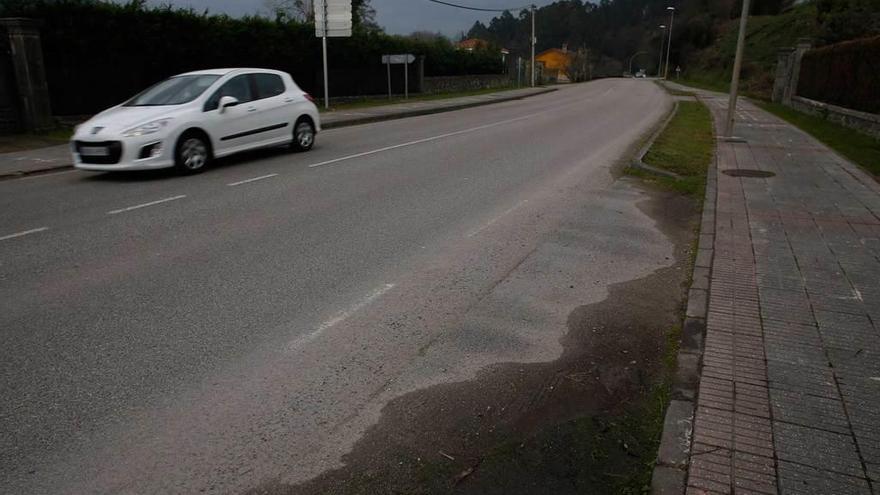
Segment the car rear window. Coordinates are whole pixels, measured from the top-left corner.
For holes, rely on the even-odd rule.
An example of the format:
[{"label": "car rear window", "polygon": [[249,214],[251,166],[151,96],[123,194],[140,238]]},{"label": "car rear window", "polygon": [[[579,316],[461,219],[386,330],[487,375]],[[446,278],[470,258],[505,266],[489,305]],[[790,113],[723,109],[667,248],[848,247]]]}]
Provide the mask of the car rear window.
[{"label": "car rear window", "polygon": [[285,86],[281,77],[277,74],[261,73],[253,74],[256,85],[258,96],[258,98],[267,98],[279,95],[285,92]]}]

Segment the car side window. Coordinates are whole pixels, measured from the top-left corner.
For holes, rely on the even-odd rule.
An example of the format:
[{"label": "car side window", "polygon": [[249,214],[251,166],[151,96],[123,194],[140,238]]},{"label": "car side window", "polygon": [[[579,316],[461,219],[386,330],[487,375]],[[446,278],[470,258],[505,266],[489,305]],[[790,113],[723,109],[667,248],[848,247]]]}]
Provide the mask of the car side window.
[{"label": "car side window", "polygon": [[257,73],[253,75],[259,99],[268,98],[279,95],[285,92],[285,85],[281,77],[277,74],[265,73]]},{"label": "car side window", "polygon": [[252,92],[250,83],[247,75],[239,75],[231,79],[221,86],[206,102],[204,108],[205,112],[215,110],[219,107],[219,100],[224,96],[230,96],[236,98],[241,103],[249,102],[255,99]]}]

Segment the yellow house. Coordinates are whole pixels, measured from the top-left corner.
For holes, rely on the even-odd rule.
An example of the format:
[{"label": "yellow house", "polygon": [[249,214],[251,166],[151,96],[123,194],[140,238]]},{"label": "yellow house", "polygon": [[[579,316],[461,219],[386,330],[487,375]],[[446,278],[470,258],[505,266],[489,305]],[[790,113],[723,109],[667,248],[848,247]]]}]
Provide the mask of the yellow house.
[{"label": "yellow house", "polygon": [[570,82],[570,78],[568,72],[571,59],[571,53],[567,50],[567,45],[563,45],[562,49],[556,48],[547,49],[536,56],[536,63],[542,63],[544,68],[543,72],[545,78],[559,82]]}]

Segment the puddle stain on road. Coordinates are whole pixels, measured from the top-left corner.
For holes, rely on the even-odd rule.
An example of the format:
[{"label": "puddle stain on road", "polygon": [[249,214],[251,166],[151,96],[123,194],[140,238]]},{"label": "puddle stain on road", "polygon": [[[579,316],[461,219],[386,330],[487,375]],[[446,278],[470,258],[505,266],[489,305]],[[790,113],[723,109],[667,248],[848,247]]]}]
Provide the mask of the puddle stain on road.
[{"label": "puddle stain on road", "polygon": [[[662,389],[658,386],[666,375],[665,360],[668,332],[678,324],[687,275],[687,251],[697,216],[693,203],[680,197],[657,193],[641,205],[675,245],[675,263],[644,278],[612,285],[605,301],[575,309],[568,317],[568,334],[561,339],[565,351],[559,359],[548,363],[492,365],[481,371],[475,379],[464,382],[437,385],[400,396],[385,405],[380,419],[344,458],[345,466],[298,485],[269,482],[247,493],[256,494],[467,493],[607,493],[638,485],[656,453],[657,417],[662,424]],[[645,423],[645,414],[656,420]]]}]

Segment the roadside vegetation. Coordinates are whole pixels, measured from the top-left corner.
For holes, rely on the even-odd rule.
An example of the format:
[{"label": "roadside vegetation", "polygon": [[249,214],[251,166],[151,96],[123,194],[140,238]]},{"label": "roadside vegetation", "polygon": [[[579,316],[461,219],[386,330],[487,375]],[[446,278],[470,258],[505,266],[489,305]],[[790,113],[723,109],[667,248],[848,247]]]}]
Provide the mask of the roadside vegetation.
[{"label": "roadside vegetation", "polygon": [[[818,30],[816,7],[811,3],[800,5],[788,12],[778,15],[750,16],[748,21],[745,51],[748,55],[744,62],[741,77],[741,91],[745,95],[767,99],[772,89],[778,50],[783,47],[794,46],[799,38],[815,36]],[[683,83],[704,89],[722,92],[728,91],[737,39],[739,19],[733,19],[719,25],[717,37],[713,43],[692,55],[686,64],[682,65]]]},{"label": "roadside vegetation", "polygon": [[657,138],[642,161],[651,166],[677,174],[679,178],[661,176],[635,168],[628,169],[628,173],[689,196],[698,201],[702,201],[708,167],[714,155],[714,132],[710,111],[699,101],[680,101],[675,114],[665,129]]},{"label": "roadside vegetation", "polygon": [[17,152],[40,148],[65,144],[68,142],[72,133],[72,129],[63,127],[44,133],[34,133],[18,134],[0,135],[0,153],[6,153]]},{"label": "roadside vegetation", "polygon": [[756,104],[763,109],[785,120],[806,132],[843,156],[862,167],[876,178],[880,177],[880,139],[864,134],[814,115],[806,114],[780,104],[763,101],[756,102]]}]

